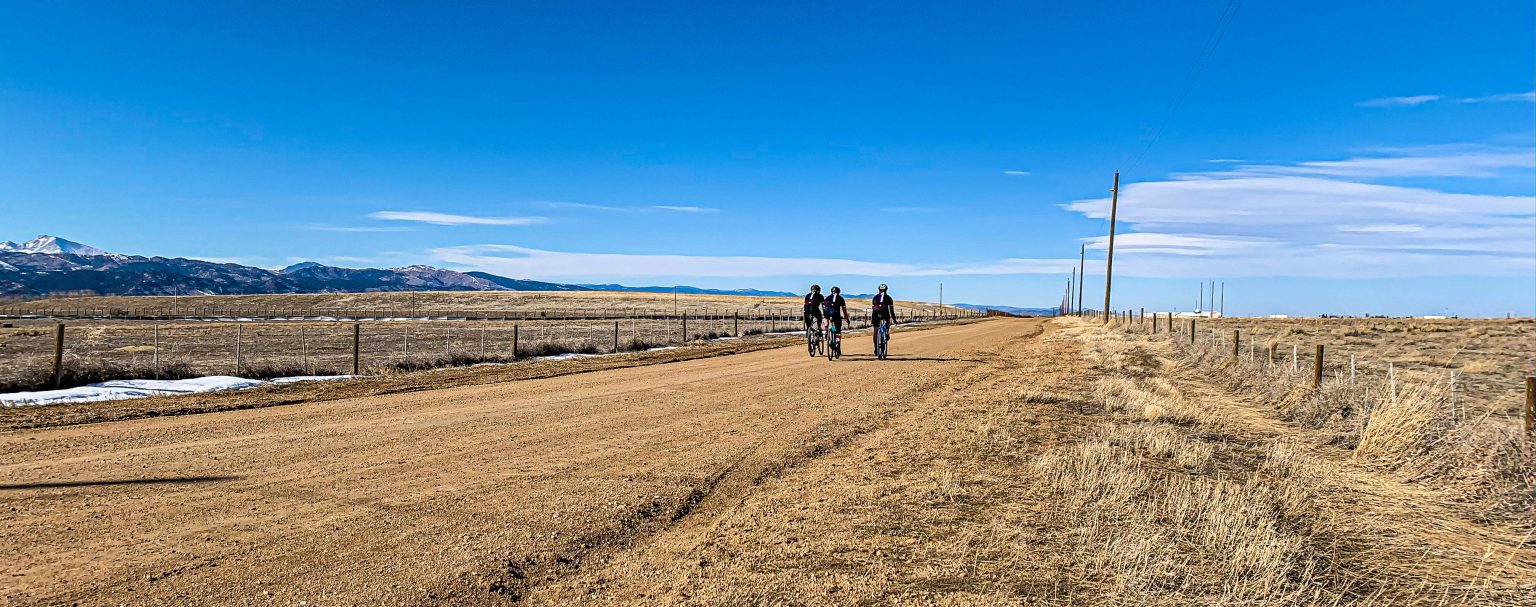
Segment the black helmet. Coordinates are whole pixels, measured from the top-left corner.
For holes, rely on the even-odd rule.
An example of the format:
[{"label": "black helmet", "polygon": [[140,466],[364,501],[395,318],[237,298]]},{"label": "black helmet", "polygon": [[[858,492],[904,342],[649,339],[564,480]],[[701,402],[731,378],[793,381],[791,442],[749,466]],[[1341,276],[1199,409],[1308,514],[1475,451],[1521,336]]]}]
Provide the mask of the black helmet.
[{"label": "black helmet", "polygon": [[878,287],[879,292],[880,291],[886,291],[887,289],[887,285],[883,283],[881,283]]},{"label": "black helmet", "polygon": [[840,293],[840,289],[838,286],[835,286],[831,287],[830,292],[835,293]]},{"label": "black helmet", "polygon": [[812,292],[819,292],[821,288],[818,284],[813,284],[810,288]]}]

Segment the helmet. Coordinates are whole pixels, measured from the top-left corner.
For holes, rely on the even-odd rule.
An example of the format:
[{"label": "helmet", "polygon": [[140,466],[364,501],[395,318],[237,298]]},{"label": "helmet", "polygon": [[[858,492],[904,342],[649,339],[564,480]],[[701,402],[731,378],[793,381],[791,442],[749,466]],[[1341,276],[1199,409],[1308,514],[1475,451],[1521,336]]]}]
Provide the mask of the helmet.
[{"label": "helmet", "polygon": [[837,286],[832,286],[830,290],[831,293],[840,293],[840,288]]},{"label": "helmet", "polygon": [[812,292],[819,292],[821,288],[818,284],[813,284],[810,288]]},{"label": "helmet", "polygon": [[887,285],[883,283],[878,286],[878,290],[881,291],[886,291],[887,289]]}]

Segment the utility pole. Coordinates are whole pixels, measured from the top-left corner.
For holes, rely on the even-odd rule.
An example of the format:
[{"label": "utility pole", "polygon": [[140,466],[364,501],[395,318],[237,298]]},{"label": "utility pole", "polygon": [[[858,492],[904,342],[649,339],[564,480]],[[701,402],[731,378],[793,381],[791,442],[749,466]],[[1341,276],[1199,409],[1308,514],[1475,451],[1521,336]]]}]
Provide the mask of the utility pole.
[{"label": "utility pole", "polygon": [[1221,289],[1220,302],[1218,310],[1220,316],[1224,317],[1224,280],[1221,284]]},{"label": "utility pole", "polygon": [[1112,190],[1112,199],[1111,218],[1106,266],[1106,274],[1105,297],[1103,313],[1103,322],[1108,324],[1110,315],[1112,271],[1115,231],[1117,212],[1119,174],[1117,170],[1114,175],[1114,184]]},{"label": "utility pole", "polygon": [[1204,295],[1204,281],[1199,282],[1199,293],[1197,299],[1197,305],[1194,312],[1198,313],[1205,309],[1204,304],[1205,304]]},{"label": "utility pole", "polygon": [[942,314],[943,308],[943,285],[941,281],[939,284],[939,307]]},{"label": "utility pole", "polygon": [[1079,281],[1078,284],[1076,308],[1079,315],[1083,312],[1082,304],[1083,296],[1083,290],[1085,263],[1085,244],[1080,244],[1080,264],[1078,270]]},{"label": "utility pole", "polygon": [[1071,314],[1073,310],[1071,305],[1073,289],[1078,280],[1075,267],[1073,270],[1067,286],[1067,291],[1065,297],[1063,311],[1063,315]]}]

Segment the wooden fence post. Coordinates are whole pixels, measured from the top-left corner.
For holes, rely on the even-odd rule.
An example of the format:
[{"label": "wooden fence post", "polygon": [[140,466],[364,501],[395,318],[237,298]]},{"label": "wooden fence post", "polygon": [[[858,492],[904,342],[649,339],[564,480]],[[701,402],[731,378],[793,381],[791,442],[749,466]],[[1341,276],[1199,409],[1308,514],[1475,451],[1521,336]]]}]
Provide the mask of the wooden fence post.
[{"label": "wooden fence post", "polygon": [[1236,329],[1233,330],[1232,345],[1232,357],[1235,359],[1239,357],[1240,353],[1239,349],[1240,337],[1240,331]]},{"label": "wooden fence post", "polygon": [[739,326],[739,312],[733,312],[733,336],[737,337],[741,337]]},{"label": "wooden fence post", "polygon": [[65,326],[62,322],[56,325],[55,333],[51,383],[56,389],[61,387],[62,377],[62,368],[64,345],[64,340]]},{"label": "wooden fence post", "polygon": [[157,322],[154,326],[154,352],[153,357],[154,375],[156,379],[160,379],[160,327]]},{"label": "wooden fence post", "polygon": [[514,324],[513,330],[512,349],[511,357],[515,362],[519,355],[519,324]]},{"label": "wooden fence post", "polygon": [[352,375],[360,375],[360,323],[353,322],[352,330]]},{"label": "wooden fence post", "polygon": [[686,313],[681,313],[681,328],[680,342],[686,344],[687,342],[687,317]]},{"label": "wooden fence post", "polygon": [[1189,322],[1189,342],[1194,345],[1196,338],[1196,320],[1192,318]]},{"label": "wooden fence post", "polygon": [[1315,360],[1313,378],[1313,382],[1314,388],[1320,388],[1323,379],[1324,361],[1324,345],[1317,344],[1315,350]]},{"label": "wooden fence post", "polygon": [[620,333],[619,321],[614,321],[613,340],[613,352],[615,353],[619,352],[619,331]]},{"label": "wooden fence post", "polygon": [[236,322],[237,330],[237,338],[235,346],[235,356],[234,375],[239,376],[242,365],[242,354],[243,326],[238,322]]}]

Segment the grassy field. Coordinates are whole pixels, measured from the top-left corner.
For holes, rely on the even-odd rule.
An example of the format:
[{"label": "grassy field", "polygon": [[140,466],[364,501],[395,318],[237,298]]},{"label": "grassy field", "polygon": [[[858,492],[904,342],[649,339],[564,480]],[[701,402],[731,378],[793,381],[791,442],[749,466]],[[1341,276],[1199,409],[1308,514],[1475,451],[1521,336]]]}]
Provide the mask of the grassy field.
[{"label": "grassy field", "polygon": [[[133,311],[178,316],[175,312],[231,319],[272,316],[299,318],[361,316],[394,319],[363,323],[360,336],[361,371],[368,374],[511,360],[517,357],[633,351],[691,341],[797,330],[801,325],[799,299],[679,294],[674,318],[672,295],[621,293],[544,293],[423,292],[413,295],[395,293],[168,297],[83,297],[28,302],[21,310],[98,310],[103,316]],[[135,321],[95,319],[66,321],[64,386],[111,379],[224,375],[261,378],[295,375],[351,373],[352,358],[352,322],[298,320],[231,322],[200,320]],[[42,388],[51,374],[54,320],[15,320],[0,331],[0,392]],[[475,311],[543,315],[555,320],[484,321],[424,320],[467,314]],[[941,311],[937,305],[901,302],[898,310],[921,317]],[[852,302],[855,329],[866,324],[858,302]]]},{"label": "grassy field", "polygon": [[[679,294],[674,301],[673,294],[609,292],[396,292],[388,293],[363,293],[193,296],[153,296],[143,297],[103,296],[47,299],[1,305],[0,310],[25,313],[47,310],[73,310],[163,312],[170,315],[219,314],[271,315],[275,314],[336,316],[363,313],[400,317],[438,315],[483,311],[604,315],[659,314],[720,315],[799,315],[801,304],[799,297],[773,297]],[[899,310],[927,315],[941,308],[929,302],[897,301]],[[850,310],[866,310],[869,301],[849,299]]]},{"label": "grassy field", "polygon": [[[1309,373],[1317,344],[1325,345],[1325,364],[1330,378],[1348,377],[1353,356],[1357,383],[1380,383],[1391,371],[1449,389],[1454,374],[1458,405],[1465,404],[1469,411],[1490,412],[1500,415],[1518,415],[1524,399],[1523,378],[1536,375],[1536,319],[1288,319],[1224,318],[1196,320],[1198,342],[1208,345],[1214,340],[1230,351],[1233,330],[1239,331],[1241,357],[1265,361],[1270,345],[1274,345],[1276,365],[1289,368],[1294,347],[1299,371]],[[1175,329],[1187,336],[1188,320],[1175,319]],[[1149,331],[1148,324],[1133,323],[1135,331]]]}]

